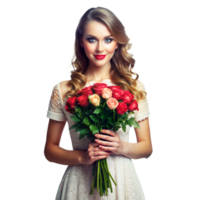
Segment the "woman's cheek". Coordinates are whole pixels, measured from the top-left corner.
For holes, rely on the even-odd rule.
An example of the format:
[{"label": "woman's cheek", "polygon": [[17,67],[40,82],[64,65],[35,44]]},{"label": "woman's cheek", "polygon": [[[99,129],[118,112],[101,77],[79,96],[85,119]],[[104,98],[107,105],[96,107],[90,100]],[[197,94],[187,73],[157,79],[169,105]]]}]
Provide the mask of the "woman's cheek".
[{"label": "woman's cheek", "polygon": [[84,47],[85,51],[87,51],[87,53],[93,53],[95,48],[94,47],[93,45],[85,44]]},{"label": "woman's cheek", "polygon": [[109,45],[111,46],[107,47],[107,52],[110,53],[114,53],[116,45],[115,44],[113,45]]}]

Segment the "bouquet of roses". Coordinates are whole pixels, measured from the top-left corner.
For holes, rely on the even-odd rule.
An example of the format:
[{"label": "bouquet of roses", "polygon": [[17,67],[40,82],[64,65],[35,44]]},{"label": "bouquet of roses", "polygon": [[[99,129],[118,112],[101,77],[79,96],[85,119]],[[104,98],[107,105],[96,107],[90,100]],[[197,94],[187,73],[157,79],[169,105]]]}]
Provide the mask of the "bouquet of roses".
[{"label": "bouquet of roses", "polygon": [[[139,129],[139,124],[136,122],[134,117],[129,118],[130,114],[134,114],[134,110],[138,110],[138,102],[134,99],[134,95],[127,90],[122,90],[120,86],[108,86],[104,83],[95,83],[95,84],[84,88],[78,92],[76,96],[70,97],[66,102],[65,106],[65,110],[69,112],[75,114],[70,118],[76,123],[69,128],[72,129],[76,128],[75,131],[80,133],[79,140],[86,136],[92,143],[96,139],[94,135],[100,131],[105,128],[113,131],[117,131],[121,127],[125,133],[126,131],[126,125],[132,126]],[[93,182],[91,188],[90,195],[92,195],[95,187],[99,191],[100,189],[100,196],[104,195],[108,195],[108,187],[112,191],[111,178],[115,185],[117,185],[110,173],[108,167],[106,158],[98,160],[93,163]]]}]

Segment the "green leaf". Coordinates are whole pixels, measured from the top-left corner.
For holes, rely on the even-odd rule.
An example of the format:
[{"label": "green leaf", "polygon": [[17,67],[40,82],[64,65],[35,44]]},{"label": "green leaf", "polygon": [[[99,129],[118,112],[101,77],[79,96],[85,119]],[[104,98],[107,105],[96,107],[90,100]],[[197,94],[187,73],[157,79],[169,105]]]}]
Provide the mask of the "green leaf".
[{"label": "green leaf", "polygon": [[83,128],[80,132],[80,134],[85,134],[90,132],[91,131],[87,128]]},{"label": "green leaf", "polygon": [[102,126],[104,125],[100,125],[99,133],[102,129]]},{"label": "green leaf", "polygon": [[75,111],[78,112],[82,112],[82,110],[81,106],[77,106],[79,105],[75,106]]},{"label": "green leaf", "polygon": [[79,139],[81,139],[86,135],[91,132],[90,131],[88,128],[85,128],[81,130],[80,134]]},{"label": "green leaf", "polygon": [[91,133],[95,134],[99,132],[99,129],[93,124],[92,123],[89,127],[89,129],[93,132]]},{"label": "green leaf", "polygon": [[125,123],[122,123],[122,128],[125,133],[126,131],[126,127]]},{"label": "green leaf", "polygon": [[91,135],[87,135],[87,137],[91,142],[95,139],[97,138],[94,138],[94,136],[90,134]]},{"label": "green leaf", "polygon": [[99,115],[100,118],[104,118],[105,114],[104,112],[101,112]]},{"label": "green leaf", "polygon": [[99,107],[97,107],[94,111],[93,113],[95,114],[99,114],[101,112],[101,108]]},{"label": "green leaf", "polygon": [[134,124],[135,119],[134,121],[134,119],[136,118],[132,117],[127,120],[127,121],[130,126],[133,126]]},{"label": "green leaf", "polygon": [[92,109],[87,110],[85,111],[85,115],[89,115],[93,114],[93,113]]},{"label": "green leaf", "polygon": [[128,114],[124,114],[122,115],[121,115],[120,119],[124,119],[123,120],[127,118]]},{"label": "green leaf", "polygon": [[106,123],[106,128],[110,129],[109,128],[109,125],[107,124]]},{"label": "green leaf", "polygon": [[118,122],[116,122],[114,123],[115,127],[116,125],[120,125],[122,123]]},{"label": "green leaf", "polygon": [[113,129],[117,130],[122,127],[118,125],[113,127],[115,128]]},{"label": "green leaf", "polygon": [[81,125],[78,123],[77,123],[73,125],[69,128],[69,130],[72,129],[76,128]]},{"label": "green leaf", "polygon": [[83,123],[87,125],[90,125],[90,121],[89,117],[85,117],[83,120]]},{"label": "green leaf", "polygon": [[96,115],[90,115],[90,117],[94,122],[98,122],[98,116]]},{"label": "green leaf", "polygon": [[140,127],[137,121],[134,121],[133,123],[133,127],[136,128],[140,128]]},{"label": "green leaf", "polygon": [[81,113],[76,113],[76,115],[81,119],[82,118],[80,114]]},{"label": "green leaf", "polygon": [[114,123],[113,122],[109,120],[108,123],[112,125],[114,125]]},{"label": "green leaf", "polygon": [[80,119],[75,115],[74,115],[70,117],[72,118],[71,119],[76,122],[80,122],[82,120]]},{"label": "green leaf", "polygon": [[79,132],[80,131],[84,128],[86,127],[84,126],[86,125],[82,124],[76,128],[75,132]]}]

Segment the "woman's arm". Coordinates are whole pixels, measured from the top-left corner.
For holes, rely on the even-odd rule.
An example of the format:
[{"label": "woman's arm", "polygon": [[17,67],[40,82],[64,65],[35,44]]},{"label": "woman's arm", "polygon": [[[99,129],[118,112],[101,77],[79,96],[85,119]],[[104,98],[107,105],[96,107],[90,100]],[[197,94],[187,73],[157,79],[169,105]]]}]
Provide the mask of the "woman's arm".
[{"label": "woman's arm", "polygon": [[75,165],[79,165],[82,164],[81,161],[84,156],[85,151],[81,150],[78,150],[66,149],[63,147],[55,145],[52,145],[50,150],[47,152],[46,153],[45,157],[48,162],[63,166]]},{"label": "woman's arm", "polygon": [[87,151],[79,150],[66,150],[60,147],[59,146],[60,141],[63,130],[66,123],[66,121],[60,122],[62,121],[57,121],[50,119],[49,122],[47,133],[46,143],[45,145],[44,154],[47,160],[51,162],[54,162],[59,164],[68,165],[77,165],[81,164],[83,158],[86,152]]},{"label": "woman's arm", "polygon": [[149,118],[147,118],[139,122],[140,128],[139,129],[135,128],[134,128],[136,135],[137,139],[137,143],[131,143],[123,141],[122,142],[123,146],[121,154],[132,159],[147,158],[151,155],[153,150],[151,142],[150,131],[149,122]]}]

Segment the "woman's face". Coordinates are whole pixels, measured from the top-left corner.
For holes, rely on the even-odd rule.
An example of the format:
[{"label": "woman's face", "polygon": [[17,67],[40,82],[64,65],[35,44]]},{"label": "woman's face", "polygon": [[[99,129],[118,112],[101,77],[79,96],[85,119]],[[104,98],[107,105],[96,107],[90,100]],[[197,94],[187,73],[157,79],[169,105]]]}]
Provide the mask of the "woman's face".
[{"label": "woman's face", "polygon": [[[118,44],[111,34],[108,28],[102,23],[95,21],[90,21],[85,28],[85,32],[83,36],[82,40],[80,43],[83,48],[84,48],[86,55],[91,63],[95,65],[100,67],[105,65],[109,63],[111,58],[113,57],[116,48],[117,49],[118,48]],[[105,57],[103,56],[98,57],[97,55],[105,55]],[[104,57],[103,59],[101,58]]]}]

